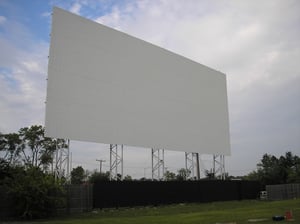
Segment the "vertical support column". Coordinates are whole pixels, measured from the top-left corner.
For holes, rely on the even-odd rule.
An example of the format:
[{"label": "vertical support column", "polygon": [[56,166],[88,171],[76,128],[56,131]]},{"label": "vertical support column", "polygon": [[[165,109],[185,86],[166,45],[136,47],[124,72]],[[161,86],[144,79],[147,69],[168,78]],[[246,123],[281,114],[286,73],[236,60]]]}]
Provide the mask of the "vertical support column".
[{"label": "vertical support column", "polygon": [[198,170],[199,166],[198,157],[197,158],[197,153],[185,152],[185,160],[186,170],[190,172],[190,174],[191,178],[195,180],[198,179],[198,175],[200,180],[200,175]]},{"label": "vertical support column", "polygon": [[197,180],[200,180],[200,162],[199,153],[196,153],[196,174]]},{"label": "vertical support column", "polygon": [[221,157],[221,179],[224,180],[226,179],[225,162],[225,156],[223,155],[219,156]]},{"label": "vertical support column", "polygon": [[68,138],[67,143],[67,155],[66,166],[67,164],[66,178],[69,182],[70,180],[70,141]]},{"label": "vertical support column", "polygon": [[59,168],[58,164],[60,163],[58,163],[59,159],[59,155],[58,157],[59,153],[58,144],[56,141],[56,149],[54,153],[54,158],[55,156],[54,163],[54,176],[56,181],[59,177]]},{"label": "vertical support column", "polygon": [[164,177],[165,170],[164,159],[164,149],[156,149],[152,148],[152,180],[162,180]]},{"label": "vertical support column", "polygon": [[122,180],[123,178],[123,145],[111,144],[110,145],[110,180]]},{"label": "vertical support column", "polygon": [[70,180],[70,158],[69,160],[70,150],[69,146],[70,144],[70,140],[66,140],[56,139],[55,161],[54,164],[54,175],[56,180],[61,178],[64,177],[68,180]]},{"label": "vertical support column", "polygon": [[121,174],[120,179],[123,180],[123,144],[119,146],[121,147],[120,151],[120,155],[121,153],[120,158],[120,176]]},{"label": "vertical support column", "polygon": [[222,180],[225,180],[225,156],[223,155],[213,155],[213,173],[215,178],[218,178]]}]

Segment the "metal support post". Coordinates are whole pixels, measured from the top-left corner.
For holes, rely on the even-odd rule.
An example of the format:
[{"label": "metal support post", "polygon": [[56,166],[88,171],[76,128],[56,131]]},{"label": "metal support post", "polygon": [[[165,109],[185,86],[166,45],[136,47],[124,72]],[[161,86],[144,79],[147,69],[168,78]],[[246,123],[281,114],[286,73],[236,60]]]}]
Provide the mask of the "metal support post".
[{"label": "metal support post", "polygon": [[[56,139],[55,162],[54,160],[54,173],[55,179],[59,179],[63,177],[65,177],[69,182],[70,178],[70,161],[69,157],[70,153],[70,140],[64,140]],[[67,144],[64,143],[67,142]]]},{"label": "metal support post", "polygon": [[66,161],[67,167],[67,171],[66,176],[67,180],[70,180],[70,141],[68,138],[67,143],[67,157]]},{"label": "metal support post", "polygon": [[156,149],[152,148],[152,180],[163,180],[164,178],[165,171],[164,160],[164,149]]},{"label": "metal support post", "polygon": [[111,144],[110,145],[110,180],[122,180],[123,178],[123,145]]},{"label": "metal support post", "polygon": [[197,180],[200,180],[200,162],[199,153],[196,153],[196,174]]},{"label": "metal support post", "polygon": [[[200,174],[198,168],[199,170],[199,164],[198,160],[197,153],[185,152],[185,163],[186,169],[190,174],[191,179],[195,180],[198,179],[200,179]],[[198,177],[199,175],[199,178]]]},{"label": "metal support post", "polygon": [[213,155],[213,171],[214,177],[222,180],[225,180],[225,156],[223,155]]}]

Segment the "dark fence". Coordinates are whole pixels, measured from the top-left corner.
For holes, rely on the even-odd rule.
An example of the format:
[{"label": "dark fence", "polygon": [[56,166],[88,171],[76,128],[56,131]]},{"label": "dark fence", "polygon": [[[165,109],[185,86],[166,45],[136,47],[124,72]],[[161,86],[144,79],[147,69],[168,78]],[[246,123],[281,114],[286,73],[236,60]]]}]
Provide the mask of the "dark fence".
[{"label": "dark fence", "polygon": [[135,206],[167,204],[175,203],[194,202],[201,202],[224,201],[233,200],[254,199],[258,197],[260,189],[260,185],[259,182],[251,181],[220,181],[216,180],[210,181],[205,181],[126,181],[119,182],[117,181],[105,182],[99,182],[94,184],[94,190],[93,194],[94,202],[94,208],[120,207]]},{"label": "dark fence", "polygon": [[268,185],[266,186],[267,196],[269,200],[284,200],[289,199],[300,198],[300,183],[295,183],[293,184],[288,184],[272,185]]},{"label": "dark fence", "polygon": [[[93,185],[84,184],[82,185],[69,185],[65,187],[66,191],[66,207],[56,209],[57,215],[62,214],[75,213],[88,211],[94,208],[125,207],[135,206],[154,205],[191,202],[200,202],[223,201],[233,200],[254,199],[258,197],[260,189],[260,182],[246,181],[220,181],[216,180],[212,181],[205,181],[117,181],[99,182]],[[0,207],[0,219],[13,216],[14,207],[15,205],[11,197],[8,193],[8,189],[2,187],[0,190],[0,196],[1,200]]]},{"label": "dark fence", "polygon": [[92,210],[93,208],[93,185],[91,184],[84,184],[80,185],[70,185],[66,186],[67,196],[67,205],[66,209],[68,213],[77,213]]}]

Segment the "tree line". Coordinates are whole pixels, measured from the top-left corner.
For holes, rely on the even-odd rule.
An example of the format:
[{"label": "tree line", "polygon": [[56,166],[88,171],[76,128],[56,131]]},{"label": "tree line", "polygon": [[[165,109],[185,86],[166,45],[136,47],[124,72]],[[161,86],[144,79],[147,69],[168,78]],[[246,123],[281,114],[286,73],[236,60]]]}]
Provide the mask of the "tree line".
[{"label": "tree line", "polygon": [[263,185],[281,184],[294,183],[300,183],[300,159],[297,155],[293,155],[292,152],[286,152],[285,154],[277,158],[276,156],[268,154],[264,154],[261,160],[257,165],[257,170],[250,173],[244,177],[247,180],[255,180],[259,181]]},{"label": "tree line", "polygon": [[[229,176],[227,172],[226,174],[225,180],[237,179],[259,181],[262,186],[276,184],[300,183],[300,159],[297,155],[293,155],[292,152],[286,152],[285,154],[277,158],[276,156],[268,154],[264,154],[261,160],[257,165],[257,170],[253,171],[246,175],[237,177]],[[81,183],[86,182],[94,183],[98,181],[109,181],[109,172],[103,173],[94,172],[90,175],[85,175],[84,169],[80,166],[72,170],[71,175],[71,182],[77,184]],[[195,180],[189,175],[191,174],[190,170],[182,168],[175,173],[170,171],[165,172],[163,180],[168,181],[176,181]],[[219,179],[210,171],[206,170],[204,179]],[[126,175],[123,180],[129,181],[133,180],[131,176]],[[144,177],[142,178],[134,180],[136,181],[142,181],[151,180]],[[120,175],[118,180],[122,180]]]},{"label": "tree line", "polygon": [[[74,184],[91,183],[95,183],[101,181],[109,181],[110,179],[110,173],[109,171],[102,173],[95,171],[91,173],[88,172],[88,170],[84,170],[82,166],[76,166],[78,167],[72,169],[71,174],[71,183]],[[168,181],[176,181],[195,180],[189,175],[191,174],[190,170],[184,169],[186,168],[182,168],[177,171],[177,174],[173,173],[174,172],[167,171],[165,172],[163,180]],[[139,179],[134,179],[129,175],[124,176],[124,178],[121,177],[121,174],[118,174],[117,177],[116,181],[152,181],[152,179],[147,178],[143,177]]]}]

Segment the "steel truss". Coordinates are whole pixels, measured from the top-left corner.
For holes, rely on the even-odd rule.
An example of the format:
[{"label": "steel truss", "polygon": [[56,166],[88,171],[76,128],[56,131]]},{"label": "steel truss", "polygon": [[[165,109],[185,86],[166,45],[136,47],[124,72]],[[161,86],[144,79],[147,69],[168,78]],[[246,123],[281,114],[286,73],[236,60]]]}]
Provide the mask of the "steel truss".
[{"label": "steel truss", "polygon": [[123,178],[123,145],[111,144],[110,145],[110,180],[122,180]]},{"label": "steel truss", "polygon": [[56,142],[56,149],[54,153],[55,160],[54,163],[54,175],[56,180],[61,178],[64,177],[69,181],[70,179],[70,158],[69,160],[70,150],[69,146],[70,144],[70,140],[67,140],[67,144],[64,144],[64,140],[57,139]]},{"label": "steel truss", "polygon": [[186,169],[190,174],[191,179],[192,179],[196,180],[198,176],[197,170],[198,168],[197,162],[198,164],[197,157],[197,153],[187,152],[185,152],[185,163]]},{"label": "steel truss", "polygon": [[152,148],[152,180],[163,180],[164,178],[165,169],[164,162],[164,149],[156,149]]},{"label": "steel truss", "polygon": [[223,155],[213,155],[213,171],[214,177],[219,178],[217,179],[225,180],[225,156]]}]

